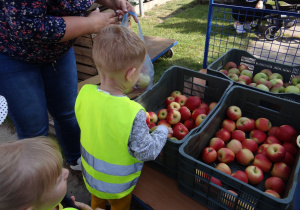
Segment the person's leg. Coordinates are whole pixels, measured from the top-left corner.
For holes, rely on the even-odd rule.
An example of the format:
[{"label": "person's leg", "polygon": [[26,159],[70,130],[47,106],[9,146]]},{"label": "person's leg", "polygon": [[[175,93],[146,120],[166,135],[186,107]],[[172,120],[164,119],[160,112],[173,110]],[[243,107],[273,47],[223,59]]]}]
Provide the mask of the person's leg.
[{"label": "person's leg", "polygon": [[76,165],[76,161],[80,156],[80,130],[76,118],[74,109],[75,105],[75,101],[77,96],[78,82],[75,55],[72,47],[62,58],[58,59],[54,65],[49,64],[45,65],[42,73],[47,99],[48,108],[49,112],[53,118],[57,138],[63,150],[66,160],[69,165]]},{"label": "person's leg", "polygon": [[0,95],[3,95],[7,100],[9,116],[16,128],[19,139],[34,137],[48,134],[48,122],[47,105],[41,73],[41,64],[32,64],[16,60],[9,56],[0,53]]},{"label": "person's leg", "polygon": [[132,197],[132,193],[131,193],[126,196],[120,199],[109,199],[108,201],[111,205],[111,210],[129,210],[130,208]]},{"label": "person's leg", "polygon": [[91,208],[94,209],[98,208],[105,209],[107,201],[107,200],[99,198],[92,194],[91,195]]}]

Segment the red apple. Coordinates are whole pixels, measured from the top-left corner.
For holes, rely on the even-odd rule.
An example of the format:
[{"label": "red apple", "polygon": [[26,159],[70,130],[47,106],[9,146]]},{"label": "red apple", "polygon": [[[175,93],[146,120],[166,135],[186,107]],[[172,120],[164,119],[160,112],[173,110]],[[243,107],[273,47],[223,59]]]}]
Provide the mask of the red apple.
[{"label": "red apple", "polygon": [[266,190],[265,193],[275,197],[279,199],[281,199],[281,197],[276,191],[272,190],[268,189],[270,190]]},{"label": "red apple", "polygon": [[264,173],[268,173],[270,170],[272,166],[272,163],[265,155],[261,154],[257,154],[254,158],[254,160],[252,164],[253,165],[259,167]]},{"label": "red apple", "polygon": [[217,151],[221,148],[225,147],[225,143],[222,139],[215,137],[211,139],[209,143],[209,146],[213,148]]},{"label": "red apple", "polygon": [[280,128],[277,126],[272,126],[268,132],[268,136],[276,136],[277,130]]},{"label": "red apple", "polygon": [[228,70],[232,68],[237,68],[237,64],[235,62],[231,61],[230,61],[226,63],[224,67],[225,70]]},{"label": "red apple", "polygon": [[217,153],[218,155],[217,157],[219,162],[228,164],[229,163],[233,162],[235,158],[235,155],[233,151],[227,148],[222,148],[220,149],[219,149]]},{"label": "red apple", "polygon": [[179,103],[181,106],[184,106],[187,99],[188,98],[184,95],[179,95],[181,96],[177,96],[175,99],[175,102]]},{"label": "red apple", "polygon": [[168,106],[167,108],[168,112],[170,110],[177,110],[177,111],[181,108],[180,104],[174,101],[175,102],[171,102]]},{"label": "red apple", "polygon": [[269,119],[265,118],[258,118],[255,123],[256,130],[257,129],[265,132],[268,131],[269,131],[272,126],[272,125]]},{"label": "red apple", "polygon": [[278,177],[284,180],[284,181],[288,181],[289,178],[291,173],[291,169],[286,163],[282,162],[278,162],[274,164],[272,169],[271,170],[271,175],[277,177]]},{"label": "red apple", "polygon": [[249,138],[254,139],[252,140],[257,141],[255,142],[259,145],[265,142],[265,141],[267,137],[265,133],[263,131],[259,130],[252,130],[249,135]]},{"label": "red apple", "polygon": [[244,81],[246,85],[249,85],[251,82],[251,80],[249,76],[245,75],[240,75],[238,79],[238,81]]},{"label": "red apple", "polygon": [[173,128],[173,136],[177,138],[178,140],[182,140],[188,133],[189,132],[187,128],[181,123],[177,123]]},{"label": "red apple", "polygon": [[277,131],[276,136],[279,140],[280,140],[284,142],[291,142],[293,138],[294,139],[297,135],[297,132],[296,131],[292,126],[288,125],[282,125],[282,127],[281,125]]},{"label": "red apple", "polygon": [[226,114],[228,118],[235,121],[239,119],[240,117],[241,119],[242,114],[241,109],[237,106],[231,106],[227,108]]},{"label": "red apple", "polygon": [[288,152],[286,152],[285,157],[283,161],[285,163],[291,167],[292,168],[294,166],[295,160],[294,156],[293,156]]},{"label": "red apple", "polygon": [[156,124],[155,123],[151,123],[147,124],[149,129],[153,129],[151,128],[156,127]]},{"label": "red apple", "polygon": [[246,135],[244,131],[240,130],[234,130],[233,132],[232,130],[231,137],[232,139],[236,139],[242,142],[242,141],[246,139]]},{"label": "red apple", "polygon": [[238,179],[243,182],[248,184],[248,178],[245,172],[241,171],[242,170],[238,170],[234,172],[231,176],[237,179]]},{"label": "red apple", "polygon": [[175,110],[169,110],[167,116],[167,118],[166,119],[169,124],[174,125],[178,123],[181,119],[181,115],[179,111]]},{"label": "red apple", "polygon": [[252,123],[250,119],[246,117],[239,117],[241,118],[237,119],[236,124],[236,128],[239,130],[241,130],[245,132],[250,132],[252,129]]},{"label": "red apple", "polygon": [[242,150],[242,143],[240,141],[234,139],[230,140],[227,144],[226,147],[232,150],[234,153],[235,155],[238,151]]},{"label": "red apple", "polygon": [[158,119],[158,117],[156,113],[151,111],[149,113],[148,111],[150,118],[149,123],[157,123]]},{"label": "red apple", "polygon": [[202,161],[208,164],[215,162],[217,158],[217,153],[215,149],[211,147],[205,147],[202,152],[201,155]]},{"label": "red apple", "polygon": [[267,156],[271,161],[275,163],[276,162],[282,162],[284,160],[286,151],[285,152],[285,148],[282,145],[274,143],[275,144],[270,144],[267,150]]},{"label": "red apple", "polygon": [[263,155],[267,156],[267,150],[269,146],[269,144],[263,144],[259,146],[257,153],[259,154],[263,154]]},{"label": "red apple", "polygon": [[266,178],[265,185],[265,189],[268,190],[273,190],[277,192],[278,194],[283,195],[283,194],[285,190],[286,186],[284,182],[281,178],[277,177],[271,177],[267,179]]},{"label": "red apple", "polygon": [[170,96],[175,98],[183,94],[178,90],[176,90],[172,92]]},{"label": "red apple", "polygon": [[167,111],[168,113],[167,109],[161,109],[159,110],[157,115],[159,120],[161,120],[166,119],[167,115]]},{"label": "red apple", "polygon": [[254,156],[252,152],[248,149],[243,149],[238,152],[237,151],[235,158],[236,156],[236,161],[240,164],[245,166],[249,165],[253,162],[254,158]]},{"label": "red apple", "polygon": [[205,114],[206,116],[206,111],[198,108],[193,111],[192,112],[191,116],[193,120],[197,120],[195,119],[201,114]]},{"label": "red apple", "polygon": [[252,153],[256,153],[258,149],[258,146],[256,142],[252,139],[246,139],[242,141],[242,148],[245,149],[249,149]]},{"label": "red apple", "polygon": [[281,144],[281,141],[279,140],[274,136],[268,136],[265,142],[265,143],[269,144],[278,143],[276,144]]},{"label": "red apple", "polygon": [[199,114],[195,120],[195,124],[197,128],[205,119],[207,115],[205,114],[200,114],[200,116]]},{"label": "red apple", "polygon": [[219,138],[220,138],[225,142],[229,141],[231,137],[231,133],[227,130],[223,128],[221,129],[220,130],[216,132],[215,136]]},{"label": "red apple", "polygon": [[249,131],[255,130],[255,120],[251,118],[250,119],[251,123],[249,129],[251,130]]},{"label": "red apple", "polygon": [[161,120],[159,121],[158,121],[157,125],[164,125],[168,127],[172,127],[171,126],[167,121],[168,120]]},{"label": "red apple", "polygon": [[283,142],[283,146],[286,150],[286,151],[290,153],[291,155],[296,156],[298,152],[298,149],[295,145],[295,144],[289,142],[285,142],[284,144]]},{"label": "red apple", "polygon": [[216,169],[221,171],[229,175],[231,175],[231,170],[229,166],[225,163],[217,163],[219,164],[215,167]]},{"label": "red apple", "polygon": [[195,129],[195,124],[193,119],[192,118],[188,118],[188,119],[184,121],[184,124],[188,129],[190,132],[194,127]]},{"label": "red apple", "polygon": [[166,98],[164,104],[165,102],[165,107],[169,107],[168,106],[171,102],[175,102],[175,98],[171,96],[170,96]]},{"label": "red apple", "polygon": [[185,103],[185,107],[186,106],[192,111],[193,111],[200,106],[201,102],[201,98],[197,96],[191,96],[189,97],[188,97]]},{"label": "red apple", "polygon": [[178,111],[180,112],[181,116],[181,120],[186,120],[191,117],[191,113],[189,109],[185,106],[182,106]]},{"label": "red apple", "polygon": [[149,124],[150,122],[150,116],[149,112],[146,112],[146,123]]},{"label": "red apple", "polygon": [[217,103],[218,102],[211,102],[209,105],[209,111],[211,111],[216,107]]},{"label": "red apple", "polygon": [[255,185],[258,184],[263,181],[264,176],[262,171],[259,167],[251,165],[252,166],[248,166],[245,170],[245,172],[248,178],[248,182],[251,184]]},{"label": "red apple", "polygon": [[243,70],[249,70],[248,66],[244,64],[240,64],[240,66],[239,64],[237,68],[240,70],[241,73]]},{"label": "red apple", "polygon": [[206,111],[206,115],[208,113],[209,109],[209,108],[208,104],[207,104],[203,102],[202,102],[199,107],[199,109],[202,109]]},{"label": "red apple", "polygon": [[230,132],[234,131],[236,127],[235,122],[232,120],[228,119],[224,119],[222,123],[222,128],[223,128],[229,131]]},{"label": "red apple", "polygon": [[222,182],[218,179],[214,177],[213,178],[212,176],[210,181],[215,184],[221,187],[222,187]]}]

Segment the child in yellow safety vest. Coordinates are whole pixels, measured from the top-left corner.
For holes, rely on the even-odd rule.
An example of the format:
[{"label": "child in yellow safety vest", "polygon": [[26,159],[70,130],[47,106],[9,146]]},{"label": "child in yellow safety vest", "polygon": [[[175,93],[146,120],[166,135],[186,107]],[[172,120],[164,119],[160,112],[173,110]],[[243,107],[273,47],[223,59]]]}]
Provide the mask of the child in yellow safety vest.
[{"label": "child in yellow safety vest", "polygon": [[24,140],[0,143],[0,210],[74,210],[78,209],[85,210],[93,210],[87,205],[79,202],[75,202],[75,199],[72,195],[71,199],[73,200],[72,205],[77,208],[65,208],[60,204],[66,194],[67,186],[67,180],[69,173],[68,169],[63,168],[63,159],[58,145],[55,141],[45,137],[36,137]]},{"label": "child in yellow safety vest", "polygon": [[83,177],[87,188],[92,195],[91,206],[93,209],[97,207],[104,209],[107,202],[111,205],[111,210],[129,210],[133,191],[140,176],[144,161],[153,160],[158,156],[165,144],[167,139],[168,133],[172,133],[171,129],[163,125],[157,126],[156,130],[151,133],[146,123],[146,111],[141,105],[124,95],[124,90],[132,88],[136,83],[145,60],[146,52],[146,47],[144,43],[137,35],[127,28],[119,25],[110,25],[102,29],[94,39],[93,50],[93,59],[99,73],[101,82],[100,86],[92,85],[87,85],[83,86],[78,95],[75,106],[75,113],[81,132],[81,157]]}]

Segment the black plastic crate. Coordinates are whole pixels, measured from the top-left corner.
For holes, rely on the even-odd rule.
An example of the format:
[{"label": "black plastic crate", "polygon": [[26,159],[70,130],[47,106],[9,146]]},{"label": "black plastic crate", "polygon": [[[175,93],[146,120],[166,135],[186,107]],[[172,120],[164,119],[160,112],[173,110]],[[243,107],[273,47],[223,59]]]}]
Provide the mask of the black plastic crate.
[{"label": "black plastic crate", "polygon": [[[239,106],[242,111],[242,116],[248,117],[254,119],[261,117],[266,117],[271,121],[273,126],[279,126],[285,124],[293,126],[299,134],[300,132],[300,123],[297,122],[300,118],[300,105],[298,103],[267,94],[262,92],[253,90],[240,86],[233,86],[226,94],[222,102],[212,115],[209,120],[199,132],[193,134],[182,145],[179,150],[179,161],[178,182],[180,191],[212,209],[283,209],[287,209],[290,205],[294,196],[296,185],[299,179],[299,175],[300,163],[299,158],[300,152],[297,154],[290,178],[286,183],[286,189],[282,199],[278,199],[263,192],[264,190],[264,182],[269,176],[265,173],[263,182],[255,186],[249,185],[222,172],[214,168],[214,164],[206,164],[200,160],[200,156],[203,149],[208,145],[210,140],[220,128],[223,120],[226,118],[226,111],[229,106],[234,105]],[[232,173],[238,170],[244,171],[245,167],[234,162],[227,165],[231,168]],[[222,181],[222,188],[210,182],[212,176]],[[237,195],[229,192],[228,190],[236,191]]]},{"label": "black plastic crate", "polygon": [[[160,109],[164,108],[164,102],[167,97],[170,96],[173,91],[178,90],[185,96],[199,96],[202,100],[204,102],[208,103],[221,101],[226,91],[228,91],[233,84],[231,81],[210,75],[201,73],[197,71],[192,70],[177,66],[173,66],[166,70],[159,81],[155,84],[151,90],[145,92],[134,101],[139,103],[148,111],[153,111],[157,113]],[[213,112],[213,110],[201,124],[201,125],[191,130],[188,135],[181,140],[175,141],[177,140],[168,139],[160,155],[153,161],[147,161],[146,163],[152,167],[174,178],[177,178],[178,170],[178,159],[179,153],[178,151],[181,144],[193,133],[194,133],[200,129],[210,117]],[[201,84],[197,83],[201,78]],[[214,110],[215,110],[220,103],[218,103]]]},{"label": "black plastic crate", "polygon": [[[270,69],[274,73],[280,73],[283,77],[283,82],[286,83],[291,82],[292,78],[300,74],[300,66],[291,66],[277,63],[257,58],[248,52],[244,50],[236,49],[230,49],[224,54],[212,63],[207,67],[208,73],[212,75],[231,80],[228,76],[221,72],[218,72],[224,67],[227,62],[232,61],[236,63],[237,65],[244,64],[248,66],[251,72],[252,70],[253,76],[257,73],[264,69]],[[275,96],[296,101],[296,102],[300,102],[300,94],[290,93],[277,93],[267,92]],[[260,91],[263,91],[263,90],[236,82],[234,82],[234,85],[239,85]]]}]

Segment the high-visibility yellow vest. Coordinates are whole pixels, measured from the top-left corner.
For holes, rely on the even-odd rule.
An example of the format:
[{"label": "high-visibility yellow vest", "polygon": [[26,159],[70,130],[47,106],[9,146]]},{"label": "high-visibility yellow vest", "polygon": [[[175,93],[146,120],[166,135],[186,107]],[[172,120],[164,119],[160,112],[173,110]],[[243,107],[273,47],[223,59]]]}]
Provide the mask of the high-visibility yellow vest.
[{"label": "high-visibility yellow vest", "polygon": [[112,96],[97,90],[97,86],[93,85],[85,85],[81,90],[77,98],[75,106],[75,112],[81,131],[81,150],[83,170],[83,175],[86,186],[90,193],[100,198],[107,199],[117,199],[122,198],[131,193],[135,186],[141,173],[143,162],[138,160],[130,155],[128,151],[128,141],[131,131],[132,125],[137,113],[144,108],[139,104],[131,100],[127,97],[122,97]]}]

